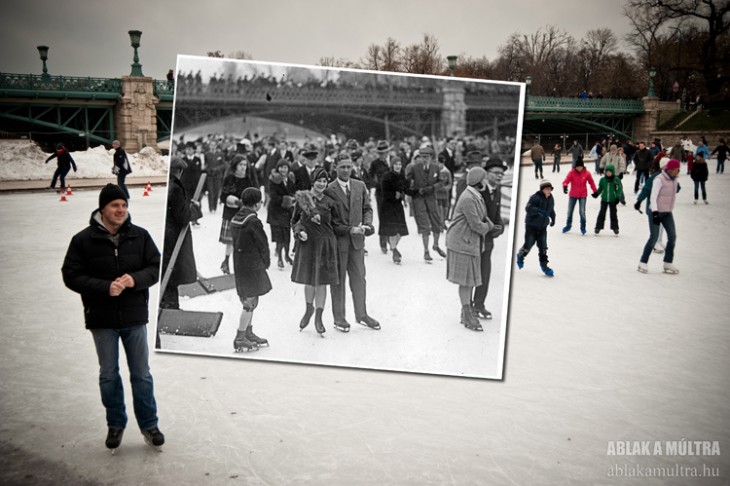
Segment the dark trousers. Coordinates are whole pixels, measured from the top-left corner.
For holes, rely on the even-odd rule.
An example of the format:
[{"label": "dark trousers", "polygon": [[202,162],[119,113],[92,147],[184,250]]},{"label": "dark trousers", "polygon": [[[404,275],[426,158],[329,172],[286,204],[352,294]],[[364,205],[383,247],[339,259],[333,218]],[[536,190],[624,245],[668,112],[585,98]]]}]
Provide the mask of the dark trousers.
[{"label": "dark trousers", "polygon": [[65,182],[65,177],[68,173],[70,169],[63,169],[59,167],[54,173],[50,188],[55,188],[56,182],[60,177],[60,188],[63,189],[66,187]]},{"label": "dark trousers", "polygon": [[640,184],[642,180],[642,177],[644,183],[648,180],[649,176],[649,172],[648,169],[636,169],[636,178],[635,182],[634,191],[635,193],[638,192]]},{"label": "dark trousers", "polygon": [[123,191],[127,197],[129,199],[130,195],[125,183],[126,176],[127,174],[120,171],[120,172],[117,176],[117,184]]},{"label": "dark trousers", "polygon": [[543,177],[543,170],[542,166],[543,162],[541,158],[537,160],[533,159],[533,163],[535,167],[535,172],[536,178],[538,175],[538,171],[539,173],[539,177]]},{"label": "dark trousers", "polygon": [[609,209],[610,215],[610,228],[615,231],[619,230],[617,215],[617,202],[610,202],[601,201],[601,205],[597,219],[595,229],[601,230],[604,229],[605,218],[607,209]]},{"label": "dark trousers", "polygon": [[555,155],[554,158],[552,171],[555,172],[560,172],[560,157],[559,155]]},{"label": "dark trousers", "polygon": [[[382,224],[381,211],[383,200],[382,192],[378,189],[376,189],[375,194],[377,209],[378,219],[381,225]],[[379,243],[381,248],[387,249],[388,245],[388,237],[383,235],[379,235]]]},{"label": "dark trousers", "polygon": [[208,201],[209,211],[212,212],[216,211],[218,203],[220,199],[220,195],[222,187],[222,181],[221,177],[216,175],[206,179],[206,183],[208,196]]},{"label": "dark trousers", "polygon": [[537,244],[539,255],[539,261],[541,265],[547,265],[548,261],[547,252],[547,228],[542,229],[538,229],[526,227],[525,232],[525,241],[519,251],[525,257],[529,252],[533,245]]},{"label": "dark trousers", "polygon": [[356,319],[361,318],[367,315],[366,304],[366,272],[364,260],[364,249],[355,249],[350,243],[344,250],[340,247],[338,256],[339,270],[339,284],[330,286],[333,315],[335,322],[340,322],[345,321],[346,311],[346,278],[349,277],[349,284],[352,295]]},{"label": "dark trousers", "polygon": [[486,236],[485,243],[485,249],[481,254],[481,272],[482,284],[474,289],[473,304],[477,307],[484,307],[485,301],[488,293],[491,271],[491,256],[494,246],[494,242],[492,238]]}]

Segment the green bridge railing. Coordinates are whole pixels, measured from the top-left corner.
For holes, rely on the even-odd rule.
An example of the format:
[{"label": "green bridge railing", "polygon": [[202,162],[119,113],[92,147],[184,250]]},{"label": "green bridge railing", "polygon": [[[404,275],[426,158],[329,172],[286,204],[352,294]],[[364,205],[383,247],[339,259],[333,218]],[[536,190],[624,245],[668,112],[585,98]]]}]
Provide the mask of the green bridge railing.
[{"label": "green bridge railing", "polygon": [[627,99],[592,99],[547,97],[527,96],[526,112],[562,113],[607,114],[638,114],[643,113],[644,109],[642,100]]}]

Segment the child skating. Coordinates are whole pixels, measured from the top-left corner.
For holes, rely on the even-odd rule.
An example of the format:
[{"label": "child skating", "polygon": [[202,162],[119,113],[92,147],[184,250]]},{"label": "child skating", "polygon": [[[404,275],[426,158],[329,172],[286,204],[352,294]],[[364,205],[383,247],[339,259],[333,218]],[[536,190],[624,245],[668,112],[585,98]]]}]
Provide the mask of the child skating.
[{"label": "child skating", "polygon": [[595,198],[601,196],[601,207],[597,219],[594,232],[597,236],[604,227],[607,209],[610,213],[610,226],[616,236],[619,234],[619,228],[617,214],[617,203],[625,204],[625,200],[621,180],[615,176],[615,169],[613,165],[606,165],[604,171],[604,175],[599,182],[598,190],[591,195]]},{"label": "child skating", "polygon": [[549,180],[542,180],[540,184],[540,189],[530,197],[526,207],[525,228],[525,240],[517,255],[517,265],[519,269],[523,269],[525,257],[536,242],[539,254],[540,269],[549,277],[554,277],[554,271],[548,266],[547,245],[547,226],[554,226],[555,222],[554,199],[552,195],[553,187]]}]

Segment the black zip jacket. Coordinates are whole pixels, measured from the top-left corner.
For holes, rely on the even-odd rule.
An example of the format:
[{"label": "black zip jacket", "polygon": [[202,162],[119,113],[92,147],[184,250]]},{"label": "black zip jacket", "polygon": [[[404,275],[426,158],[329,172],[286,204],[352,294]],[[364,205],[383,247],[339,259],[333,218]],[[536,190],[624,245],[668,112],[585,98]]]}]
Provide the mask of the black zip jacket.
[{"label": "black zip jacket", "polygon": [[[145,229],[131,224],[131,217],[127,218],[118,231],[118,244],[115,244],[106,228],[102,225],[98,208],[91,215],[89,227],[76,234],[71,241],[62,268],[63,281],[68,288],[80,294],[83,301],[86,328],[123,328],[146,324],[148,320],[149,288],[159,281],[160,253],[150,235]],[[119,296],[113,297],[108,294],[111,282],[125,274],[129,274],[135,280],[135,287],[125,289]]]}]

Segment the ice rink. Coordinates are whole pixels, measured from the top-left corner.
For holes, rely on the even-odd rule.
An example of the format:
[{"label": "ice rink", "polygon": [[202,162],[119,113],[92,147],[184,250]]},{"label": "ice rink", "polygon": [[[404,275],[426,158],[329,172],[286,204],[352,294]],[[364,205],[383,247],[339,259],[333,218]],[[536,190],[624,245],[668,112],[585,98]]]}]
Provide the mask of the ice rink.
[{"label": "ice rink", "polygon": [[[168,439],[161,454],[145,445],[132,419],[115,457],[104,446],[106,427],[97,384],[98,368],[92,339],[83,326],[81,299],[62,284],[60,268],[70,237],[86,225],[99,191],[78,191],[64,204],[52,193],[0,194],[0,259],[3,268],[0,355],[0,482],[4,484],[409,484],[572,485],[601,484],[729,484],[730,330],[727,326],[730,265],[727,255],[730,175],[709,175],[707,205],[692,205],[692,184],[683,167],[675,214],[678,232],[675,262],[680,275],[661,274],[661,255],[651,255],[648,274],[637,273],[636,266],[648,233],[647,217],[634,211],[632,194],[619,209],[621,236],[592,234],[599,203],[588,198],[588,235],[561,234],[568,198],[558,189],[567,168],[558,176],[547,174],[555,186],[557,222],[548,235],[550,262],[557,276],[550,280],[539,271],[536,249],[527,256],[524,270],[513,270],[503,381],[261,361],[152,353],[151,360],[162,430]],[[609,455],[616,441],[719,441],[719,455],[685,454]],[[133,222],[149,229],[156,241],[162,243],[164,189],[156,187],[149,198],[133,189],[130,210]],[[370,237],[368,262],[393,271],[443,272],[444,262],[422,264],[420,252],[404,255],[404,264],[396,269]],[[524,204],[538,186],[528,166],[521,173],[514,248],[523,240]],[[323,341],[310,328],[294,336],[315,347],[368,337],[361,325],[345,336],[329,327]],[[380,339],[397,321],[369,298],[372,314],[383,323]],[[480,334],[466,332],[456,321],[444,323],[469,338],[489,342],[492,323]],[[218,332],[225,346],[234,333],[227,316]],[[418,319],[397,322],[418,336]],[[472,342],[446,341],[456,355]],[[456,286],[445,281],[445,287],[456,303]],[[216,243],[212,261],[219,263],[222,245]],[[447,314],[458,318],[458,305],[449,305]],[[404,245],[421,246],[414,233]],[[184,338],[162,335],[167,345]],[[271,274],[282,279],[288,275],[273,268]],[[376,285],[373,271],[368,289]],[[275,304],[263,297],[261,306]]]}]

